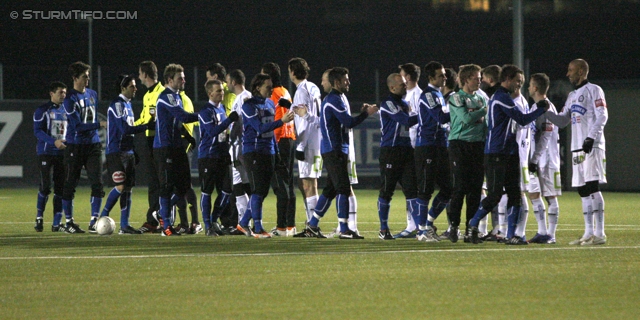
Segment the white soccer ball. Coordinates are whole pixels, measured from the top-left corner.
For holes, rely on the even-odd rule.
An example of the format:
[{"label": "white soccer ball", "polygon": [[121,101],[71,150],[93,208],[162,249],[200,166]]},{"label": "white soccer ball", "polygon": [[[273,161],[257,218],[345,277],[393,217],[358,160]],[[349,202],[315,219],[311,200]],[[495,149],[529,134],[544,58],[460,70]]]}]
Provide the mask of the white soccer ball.
[{"label": "white soccer ball", "polygon": [[96,230],[99,235],[110,235],[114,232],[116,227],[115,222],[113,219],[107,216],[102,216],[104,217],[99,218],[97,222],[96,223]]}]

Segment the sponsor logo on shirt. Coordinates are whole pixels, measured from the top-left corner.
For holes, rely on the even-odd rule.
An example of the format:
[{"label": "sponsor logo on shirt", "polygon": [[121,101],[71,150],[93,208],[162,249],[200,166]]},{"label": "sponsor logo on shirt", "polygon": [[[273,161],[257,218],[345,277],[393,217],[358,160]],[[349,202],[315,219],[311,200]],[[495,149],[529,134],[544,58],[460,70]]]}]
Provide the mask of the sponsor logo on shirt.
[{"label": "sponsor logo on shirt", "polygon": [[571,106],[571,112],[574,113],[578,113],[582,115],[584,115],[586,112],[586,108],[583,107],[575,104]]},{"label": "sponsor logo on shirt", "polygon": [[596,108],[601,107],[607,108],[606,103],[603,99],[599,99],[595,100],[595,106]]}]

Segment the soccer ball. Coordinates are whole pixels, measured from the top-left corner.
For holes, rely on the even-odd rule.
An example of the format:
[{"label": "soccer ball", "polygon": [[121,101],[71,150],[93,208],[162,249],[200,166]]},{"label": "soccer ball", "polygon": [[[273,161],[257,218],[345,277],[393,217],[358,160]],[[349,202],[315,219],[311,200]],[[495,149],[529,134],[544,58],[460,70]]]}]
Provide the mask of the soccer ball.
[{"label": "soccer ball", "polygon": [[110,235],[114,232],[116,225],[115,226],[115,221],[111,218],[107,216],[102,216],[104,217],[99,218],[97,222],[96,223],[96,230],[99,235]]}]

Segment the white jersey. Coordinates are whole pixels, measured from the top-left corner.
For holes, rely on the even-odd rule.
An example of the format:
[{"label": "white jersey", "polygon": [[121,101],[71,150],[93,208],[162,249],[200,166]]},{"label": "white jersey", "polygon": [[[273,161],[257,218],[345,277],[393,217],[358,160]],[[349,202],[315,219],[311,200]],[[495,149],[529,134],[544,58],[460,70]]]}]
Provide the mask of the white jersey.
[{"label": "white jersey", "polygon": [[[409,115],[417,115],[419,111],[420,101],[420,97],[423,91],[418,85],[411,89],[407,89],[405,96],[403,98],[408,104],[410,108]],[[409,132],[412,146],[415,147],[415,145],[417,134],[417,130],[418,124],[410,127]]]},{"label": "white jersey", "polygon": [[570,114],[572,127],[571,128],[572,137],[571,142],[571,151],[577,151],[582,150],[582,145],[585,139],[589,137],[594,139],[594,143],[593,147],[605,150],[605,139],[603,130],[608,118],[607,106],[603,90],[597,85],[587,82],[587,83],[571,92],[570,92],[561,115],[566,117]]},{"label": "white jersey", "polygon": [[243,119],[242,121],[242,106],[246,100],[252,97],[252,93],[247,90],[245,90],[237,95],[233,103],[231,110],[233,112],[235,111],[239,116],[238,120],[232,123],[229,130],[229,139],[231,144],[230,153],[233,161],[238,160],[241,155],[242,151]]},{"label": "white jersey", "polygon": [[[518,143],[519,151],[520,162],[522,167],[528,167],[529,158],[531,142],[531,129],[532,125],[530,124],[523,126],[518,125],[515,121],[512,121],[516,131],[516,142]],[[527,101],[522,94],[513,99],[513,100],[517,108],[524,114],[530,113],[529,106]]]},{"label": "white jersey", "polygon": [[[348,174],[351,184],[357,184],[358,182],[356,170],[356,162],[354,142],[353,133],[353,129],[349,129],[348,136],[349,134],[349,142],[348,165]],[[348,100],[344,94],[341,95],[342,100],[346,107],[347,113],[351,116],[350,104]]]},{"label": "white jersey", "polygon": [[[560,169],[559,138],[558,127],[551,122],[547,117],[547,113],[545,113],[536,120],[535,125],[536,130],[535,137],[532,147],[532,162],[537,164],[541,168]],[[546,99],[550,106],[548,112],[555,114],[557,114],[557,111],[554,105],[547,99]],[[532,112],[537,109],[537,103],[530,108]]]},{"label": "white jersey", "polygon": [[307,149],[318,150],[319,155],[321,137],[319,125],[319,111],[321,107],[321,94],[319,89],[314,83],[304,80],[300,83],[299,83],[295,92],[292,105],[294,106],[307,105],[307,115],[304,117],[295,116],[294,120],[296,131],[297,140],[297,145],[296,149],[299,151],[304,151]]}]

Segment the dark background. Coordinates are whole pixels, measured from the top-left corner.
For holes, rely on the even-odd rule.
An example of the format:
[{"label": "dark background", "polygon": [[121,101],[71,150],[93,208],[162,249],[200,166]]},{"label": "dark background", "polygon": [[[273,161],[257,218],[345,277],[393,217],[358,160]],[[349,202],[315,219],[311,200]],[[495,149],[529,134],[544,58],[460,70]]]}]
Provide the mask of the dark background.
[{"label": "dark background", "polygon": [[[381,0],[377,1],[320,1],[298,0],[260,1],[134,2],[117,0],[106,2],[55,1],[40,3],[29,1],[2,6],[0,13],[0,62],[4,67],[4,99],[48,98],[44,88],[48,82],[59,79],[71,83],[66,67],[76,60],[88,61],[88,23],[75,20],[38,20],[10,19],[10,12],[28,10],[123,10],[137,13],[137,20],[93,20],[93,65],[102,67],[103,99],[112,99],[110,85],[119,73],[135,73],[139,62],[153,59],[161,71],[167,63],[179,63],[186,67],[187,93],[193,95],[193,67],[199,67],[200,84],[204,83],[206,66],[218,61],[230,69],[241,68],[250,80],[264,62],[275,61],[284,69],[290,57],[300,56],[308,61],[312,69],[311,81],[318,82],[322,71],[332,66],[345,66],[351,70],[352,88],[351,99],[370,100],[375,98],[375,69],[379,70],[382,80],[401,63],[413,62],[421,66],[434,59],[454,68],[462,64],[473,63],[483,65],[512,63],[512,14],[509,8],[511,1],[489,1],[489,11],[469,11],[470,1]],[[640,68],[640,1],[530,1],[524,0],[524,56],[529,62],[528,73],[546,72],[552,80],[565,79],[567,63],[580,56],[590,63],[592,79],[637,79]],[[195,100],[205,100],[202,89]],[[427,82],[422,76],[421,86]]]}]

